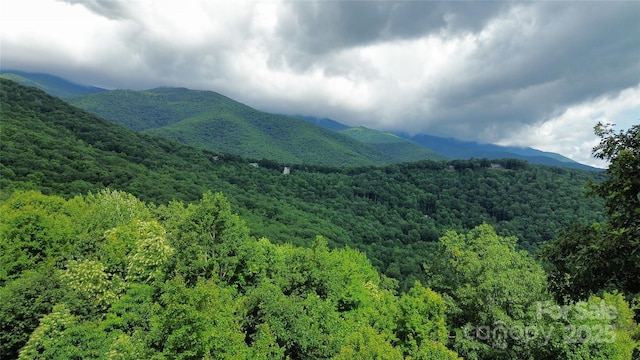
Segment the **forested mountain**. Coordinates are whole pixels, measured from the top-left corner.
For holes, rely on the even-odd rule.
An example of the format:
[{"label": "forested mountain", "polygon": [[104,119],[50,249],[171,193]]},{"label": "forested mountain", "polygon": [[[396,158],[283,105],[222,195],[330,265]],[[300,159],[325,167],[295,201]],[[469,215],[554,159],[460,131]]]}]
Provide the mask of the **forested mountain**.
[{"label": "forested mountain", "polygon": [[533,164],[537,164],[573,168],[592,171],[601,171],[599,169],[576,162],[559,154],[549,152],[545,152],[530,148],[523,148],[511,146],[502,146],[491,144],[483,144],[471,141],[464,141],[451,138],[445,138],[422,134],[410,136],[405,134],[400,135],[436,152],[440,153],[454,159],[485,158],[493,159],[508,158],[514,158],[528,161]]},{"label": "forested mountain", "polygon": [[62,98],[71,96],[91,94],[106,91],[106,89],[90,86],[80,85],[52,75],[39,73],[31,73],[14,70],[0,70],[0,77],[6,79],[14,81],[22,85],[39,88],[51,95]]},{"label": "forested mountain", "polygon": [[198,91],[179,88],[160,88],[146,91],[118,90],[66,99],[72,104],[129,128],[180,142],[184,144],[219,152],[225,152],[251,158],[275,160],[283,163],[296,164],[306,163],[344,166],[349,165],[378,165],[393,162],[393,158],[348,137],[316,126],[294,117],[264,113],[211,91]]},{"label": "forested mountain", "polygon": [[[390,134],[370,129],[364,130],[360,127],[351,128],[332,119],[307,116],[295,116],[319,127],[346,135],[359,141],[355,142],[293,122],[291,117],[260,112],[214,92],[164,88],[147,91],[118,90],[96,96],[79,96],[106,92],[105,89],[74,84],[64,79],[50,75],[8,70],[0,76],[13,80],[23,85],[36,87],[54,96],[61,97],[75,105],[114,122],[136,130],[143,130],[190,145],[259,159],[263,158],[282,162],[333,165],[375,165],[422,160],[486,158],[492,159],[513,158],[521,159],[531,163],[591,170],[599,170],[573,161],[561,155],[529,148],[508,147],[442,138],[424,134],[412,135],[398,134],[410,142],[401,142]],[[306,139],[300,143],[291,143],[291,138]]]},{"label": "forested mountain", "polygon": [[[578,163],[562,155],[526,147],[504,146],[467,141],[451,138],[447,138],[424,134],[410,135],[406,133],[399,132],[391,135],[398,136],[422,147],[433,153],[436,153],[446,158],[466,160],[474,158],[502,159],[509,158],[521,159],[534,164],[582,169],[592,171],[601,171],[601,169]],[[362,132],[362,127],[351,127],[331,119],[326,118],[320,119],[308,116],[299,116],[300,118],[331,130],[348,134],[359,140],[362,136],[365,143],[368,136],[385,136],[386,133],[370,129],[366,132]],[[376,131],[380,134],[375,135]]]},{"label": "forested mountain", "polygon": [[324,128],[330,130],[335,131],[339,131],[344,130],[349,128],[349,126],[328,118],[319,118],[311,116],[296,115],[296,117],[300,118],[307,121]]},{"label": "forested mountain", "polygon": [[136,132],[106,121],[37,90],[2,80],[2,122],[0,150],[0,183],[5,191],[17,187],[35,189],[68,197],[106,187],[128,191],[145,201],[163,204],[171,200],[194,201],[206,190],[221,191],[251,225],[255,236],[268,236],[273,241],[305,245],[304,241],[318,235],[324,235],[332,246],[350,246],[364,251],[378,269],[408,286],[414,278],[421,278],[421,265],[432,253],[432,244],[448,229],[465,230],[486,222],[495,226],[499,234],[517,236],[522,247],[530,249],[554,237],[558,231],[577,220],[594,221],[601,218],[601,201],[584,196],[584,184],[590,179],[597,179],[601,174],[576,170],[529,165],[519,160],[490,161],[486,160],[439,162],[426,161],[380,167],[340,168],[313,166],[293,166],[289,175],[283,175],[284,164],[263,160],[250,165],[251,160],[192,148],[164,139]]},{"label": "forested mountain", "polygon": [[[0,355],[10,359],[140,359],[144,358],[221,359],[630,359],[637,354],[640,332],[627,298],[615,290],[594,295],[595,289],[574,301],[560,303],[542,265],[523,249],[553,238],[574,221],[602,220],[602,201],[584,197],[584,183],[593,179],[601,191],[618,187],[618,177],[578,170],[530,165],[520,160],[457,160],[446,162],[425,161],[379,167],[338,168],[318,166],[295,166],[285,175],[282,164],[264,160],[250,164],[250,160],[186,146],[118,126],[39,91],[0,78]],[[611,240],[625,239],[623,250],[634,252],[637,203],[627,195],[638,191],[634,177],[605,202],[613,210]],[[572,282],[601,243],[577,251],[569,269],[555,268],[553,280]],[[553,264],[560,264],[576,238],[551,247]],[[611,255],[594,262],[602,264],[622,260]],[[637,264],[627,261],[624,268],[637,269]],[[622,161],[636,155],[624,150]]]},{"label": "forested mountain", "polygon": [[400,159],[406,162],[424,160],[444,160],[449,159],[443,155],[423,147],[418,144],[393,134],[379,131],[360,126],[344,129],[339,132],[371,146],[380,152],[394,157]]}]

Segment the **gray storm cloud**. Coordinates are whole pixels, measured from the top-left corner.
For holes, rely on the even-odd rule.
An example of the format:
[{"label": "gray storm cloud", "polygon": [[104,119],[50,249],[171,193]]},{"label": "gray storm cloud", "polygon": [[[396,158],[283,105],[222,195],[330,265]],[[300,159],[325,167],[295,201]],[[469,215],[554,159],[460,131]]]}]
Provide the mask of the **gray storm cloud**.
[{"label": "gray storm cloud", "polygon": [[415,2],[371,1],[303,1],[301,2],[287,2],[280,10],[276,35],[283,47],[279,49],[284,52],[290,64],[299,69],[303,69],[327,54],[348,48],[364,46],[381,42],[418,38],[432,33],[444,35],[456,34],[465,31],[478,31],[492,18],[507,8],[507,2],[465,2],[463,7],[454,2],[422,1]]},{"label": "gray storm cloud", "polygon": [[129,7],[125,3],[112,0],[56,0],[58,1],[71,4],[84,6],[85,7],[96,14],[113,20],[118,20],[128,18],[130,15]]},{"label": "gray storm cloud", "polygon": [[[359,71],[360,63],[334,63],[334,54],[341,51],[383,43],[434,36],[446,39],[475,35],[474,49],[455,73],[447,74],[446,83],[426,86],[422,93],[398,94],[413,99],[405,106],[413,108],[381,120],[383,109],[371,109],[372,113],[378,115],[376,125],[392,129],[403,128],[413,132],[428,131],[444,135],[454,133],[467,139],[482,134],[496,141],[519,126],[544,122],[570,106],[637,85],[640,79],[639,3],[576,2],[564,3],[539,2],[520,4],[505,2],[417,2],[331,1],[326,2],[290,2],[280,9],[272,57],[280,60],[271,65],[303,73],[311,69],[322,69],[328,74],[348,74]],[[388,101],[404,101],[390,94]],[[431,102],[429,107],[421,106],[421,100]],[[344,118],[354,117],[345,113]]]},{"label": "gray storm cloud", "polygon": [[[2,66],[62,75],[77,82],[114,88],[148,88],[158,86],[181,86],[218,91],[265,111],[332,117],[339,121],[382,129],[505,142],[521,130],[545,124],[563,114],[567,109],[605,98],[615,98],[620,92],[640,86],[640,2],[572,1],[568,2],[450,1],[375,1],[183,2],[168,1],[62,0],[58,3],[89,10],[101,27],[91,28],[92,22],[56,37],[56,28],[74,19],[61,20],[52,15],[50,27],[27,23],[21,35],[9,27],[3,28]],[[19,0],[8,0],[7,4],[20,4]]]},{"label": "gray storm cloud", "polygon": [[[442,134],[453,133],[468,138],[483,134],[487,140],[497,140],[519,126],[543,122],[571,106],[605,94],[612,94],[639,84],[640,76],[640,61],[638,5],[630,3],[620,7],[601,2],[577,4],[573,6],[537,3],[523,8],[513,8],[504,16],[493,19],[492,25],[504,27],[501,31],[487,38],[480,37],[474,42],[477,47],[458,72],[447,78],[447,86],[425,94],[425,98],[436,99],[436,103],[422,119],[430,126],[420,127],[420,119],[416,119],[417,131],[429,131]],[[488,134],[484,129],[492,129]]]}]

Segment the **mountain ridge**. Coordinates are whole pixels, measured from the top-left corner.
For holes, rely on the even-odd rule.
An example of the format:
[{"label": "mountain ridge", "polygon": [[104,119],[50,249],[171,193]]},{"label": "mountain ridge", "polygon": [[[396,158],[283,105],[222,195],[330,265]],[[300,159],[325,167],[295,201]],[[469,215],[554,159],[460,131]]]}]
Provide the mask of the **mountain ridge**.
[{"label": "mountain ridge", "polygon": [[574,168],[591,171],[603,171],[594,167],[576,162],[560,154],[543,151],[527,147],[504,146],[492,144],[484,144],[473,141],[464,141],[459,139],[439,137],[425,134],[411,135],[401,133],[397,134],[440,153],[455,159],[482,158],[496,159],[497,158],[512,158],[529,161],[534,164]]},{"label": "mountain ridge", "polygon": [[[390,133],[406,139],[408,143],[394,143],[387,139],[381,143],[364,138],[357,130],[332,119],[298,115],[277,115],[259,111],[216,92],[183,88],[161,87],[148,90],[109,90],[78,85],[53,75],[6,70],[0,76],[12,79],[24,85],[37,87],[52,95],[61,97],[72,104],[88,110],[109,120],[131,128],[211,150],[227,152],[258,159],[262,158],[294,163],[308,162],[317,164],[349,166],[368,165],[379,165],[428,159],[433,160],[483,158],[493,159],[508,158],[520,159],[536,164],[574,168],[592,171],[603,170],[576,162],[562,155],[530,148],[508,147],[432,136],[426,134],[410,135],[402,133]],[[165,104],[180,93],[189,93],[194,97],[188,106],[191,111],[179,110]],[[213,114],[206,104],[210,99],[204,102],[199,98],[202,94],[236,104],[218,110],[218,114]],[[292,125],[292,119],[301,119],[308,123],[343,136],[339,138],[332,134],[306,128],[299,123]],[[257,115],[272,122],[276,119],[281,122],[268,129],[258,122],[242,123]],[[389,136],[377,130],[369,129],[371,133],[367,137],[371,138],[375,131],[381,136]],[[102,103],[86,101],[91,98],[102,97]],[[119,94],[124,97],[112,99],[105,94]],[[291,133],[287,140],[282,138],[282,134]],[[304,149],[314,145],[313,151]],[[210,123],[217,119],[218,125]],[[152,98],[157,95],[162,101]],[[290,140],[303,135],[301,139]]]},{"label": "mountain ridge", "polygon": [[72,198],[76,195],[108,188],[130,192],[144,201],[160,205],[178,201],[197,201],[205,191],[223,192],[240,213],[254,225],[255,236],[302,245],[319,234],[325,236],[333,246],[351,246],[369,254],[374,265],[390,276],[401,277],[408,284],[424,275],[420,266],[434,250],[430,246],[447,229],[471,228],[485,222],[494,226],[501,234],[518,236],[522,247],[528,250],[554,237],[559,230],[576,220],[598,221],[602,206],[597,199],[584,197],[584,183],[590,180],[598,181],[600,174],[574,169],[555,168],[533,165],[517,160],[496,160],[503,167],[499,170],[492,169],[488,161],[424,161],[374,167],[368,166],[347,168],[305,165],[291,167],[290,174],[283,174],[283,163],[262,160],[251,164],[252,160],[188,146],[166,139],[135,131],[103,119],[34,88],[25,87],[0,78],[0,119],[0,196],[8,196],[14,189],[30,189]]},{"label": "mountain ridge", "polygon": [[425,159],[434,160],[448,160],[448,157],[422,146],[419,144],[391,133],[379,131],[362,126],[357,126],[340,130],[339,133],[344,134],[373,147],[383,153],[405,158],[407,161],[417,161]]},{"label": "mountain ridge", "polygon": [[108,90],[102,88],[77,84],[57,76],[43,73],[34,73],[15,70],[0,70],[0,77],[11,80],[26,86],[30,86],[38,88],[46,92],[51,95],[58,97],[65,97],[103,92]]},{"label": "mountain ridge", "polygon": [[274,160],[296,164],[304,163],[347,166],[368,165],[381,165],[392,162],[391,158],[369,146],[346,136],[319,127],[294,117],[262,112],[215,92],[202,90],[163,87],[144,91],[128,90],[116,90],[65,99],[71,104],[91,112],[115,123],[140,131],[213,151],[230,153],[249,158]]},{"label": "mountain ridge", "polygon": [[[443,159],[458,159],[463,160],[485,158],[492,160],[511,158],[528,161],[533,164],[551,166],[557,166],[598,172],[604,170],[577,162],[560,154],[536,149],[529,147],[504,146],[500,145],[461,140],[450,137],[441,137],[425,134],[410,135],[402,132],[387,132],[366,128],[372,133],[368,136],[374,136],[372,132],[378,132],[376,136],[393,135],[409,141],[437,154],[441,155]],[[356,135],[358,130],[366,127],[360,126],[350,127],[335,120],[327,118],[320,119],[309,116],[298,116],[302,119],[313,122],[328,129],[350,135],[361,140],[363,139]]]}]

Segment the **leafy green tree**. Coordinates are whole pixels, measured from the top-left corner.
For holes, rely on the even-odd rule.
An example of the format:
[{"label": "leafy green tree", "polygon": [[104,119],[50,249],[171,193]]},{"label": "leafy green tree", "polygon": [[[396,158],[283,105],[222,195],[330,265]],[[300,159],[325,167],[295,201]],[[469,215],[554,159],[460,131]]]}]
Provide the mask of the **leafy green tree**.
[{"label": "leafy green tree", "polygon": [[61,341],[63,332],[72,326],[76,325],[77,321],[76,317],[70,313],[69,309],[62,305],[56,305],[53,309],[52,313],[47,315],[40,320],[40,325],[31,335],[25,347],[20,350],[20,359],[56,358],[55,357],[61,358],[64,354],[56,353],[63,350],[59,345]]},{"label": "leafy green tree", "polygon": [[151,320],[151,336],[155,348],[160,350],[165,357],[179,359],[200,359],[204,358],[233,359],[246,358],[248,351],[236,312],[237,305],[233,300],[231,289],[221,286],[210,281],[200,280],[192,287],[187,287],[182,278],[178,277],[166,282],[162,290],[159,301],[161,309]]},{"label": "leafy green tree", "polygon": [[145,203],[141,201],[131,194],[117,190],[104,189],[94,193],[90,193],[81,199],[70,199],[69,206],[74,213],[76,223],[82,226],[82,232],[74,244],[74,252],[82,257],[89,256],[101,251],[108,254],[110,251],[104,251],[103,246],[104,235],[108,231],[123,225],[129,224],[135,220],[139,220],[143,221],[151,219],[151,214]]},{"label": "leafy green tree", "polygon": [[600,144],[593,148],[595,157],[609,161],[609,166],[606,172],[608,176],[603,182],[591,184],[592,191],[604,200],[608,220],[605,224],[575,225],[568,229],[556,240],[546,245],[541,252],[541,257],[550,263],[552,283],[559,298],[584,299],[590,294],[603,290],[619,290],[625,292],[629,297],[640,294],[640,251],[640,176],[640,125],[634,125],[630,129],[616,133],[612,127],[599,123],[595,128],[595,133],[601,138]]},{"label": "leafy green tree", "polygon": [[377,332],[370,325],[364,324],[345,337],[344,345],[340,349],[339,353],[331,358],[334,360],[367,360],[371,359],[390,360],[399,360],[404,358],[401,351],[390,343],[384,336]]},{"label": "leafy green tree", "polygon": [[140,200],[132,194],[117,190],[104,189],[94,193],[90,193],[84,198],[89,208],[88,217],[91,221],[86,224],[89,229],[94,228],[101,232],[105,230],[113,228],[119,225],[128,223],[135,219],[142,220],[146,220],[150,218],[150,213],[144,202]]},{"label": "leafy green tree", "polygon": [[139,359],[152,357],[151,355],[142,342],[137,342],[130,336],[126,334],[119,334],[111,343],[107,353],[106,351],[106,359],[111,360],[120,360]]},{"label": "leafy green tree", "polygon": [[425,265],[430,279],[428,285],[443,295],[447,301],[447,314],[455,333],[454,348],[462,357],[477,358],[499,358],[524,357],[528,351],[527,345],[507,336],[485,336],[477,331],[501,326],[507,328],[521,325],[534,317],[533,308],[536,303],[547,299],[547,285],[545,272],[539,264],[525,252],[516,250],[516,238],[498,236],[490,225],[484,223],[466,233],[448,232],[440,239],[440,249],[433,262]]},{"label": "leafy green tree", "polygon": [[610,164],[607,170],[608,178],[601,183],[592,185],[594,192],[605,199],[606,209],[610,222],[616,229],[630,231],[629,236],[637,235],[640,228],[640,180],[638,176],[640,169],[640,125],[634,125],[626,131],[615,132],[612,127],[599,123],[595,128],[595,134],[601,138],[600,144],[593,148],[594,156],[609,162]]},{"label": "leafy green tree", "polygon": [[124,286],[123,280],[116,276],[112,276],[105,272],[105,267],[98,261],[92,260],[80,261],[70,260],[67,264],[66,269],[60,272],[60,276],[62,284],[66,288],[68,296],[67,303],[72,304],[69,309],[77,315],[95,315],[106,311],[117,299]]},{"label": "leafy green tree", "polygon": [[634,359],[634,350],[639,344],[637,340],[633,338],[633,333],[637,332],[638,326],[633,320],[633,312],[621,294],[606,293],[601,297],[591,295],[588,300],[561,305],[556,304],[552,301],[541,302],[537,306],[535,323],[530,324],[528,336],[532,336],[530,340],[538,346],[531,347],[530,358],[535,359],[568,359],[572,360],[587,359]]},{"label": "leafy green tree", "polygon": [[[105,267],[106,271],[124,278],[127,276],[130,257],[135,253],[138,243],[145,238],[150,237],[159,237],[164,234],[164,230],[161,225],[153,226],[148,225],[156,222],[149,222],[138,220],[132,220],[131,222],[119,225],[104,232],[102,239],[95,254],[99,260]],[[145,231],[144,227],[148,228],[151,227],[152,229]]]},{"label": "leafy green tree", "polygon": [[0,352],[3,358],[14,359],[18,357],[18,350],[24,346],[32,332],[38,327],[40,318],[51,312],[54,305],[61,301],[64,294],[61,288],[58,273],[52,265],[45,261],[47,265],[23,272],[21,277],[7,283],[0,290]]},{"label": "leafy green tree", "polygon": [[18,277],[24,270],[33,269],[46,259],[56,262],[60,261],[70,253],[72,240],[77,236],[77,231],[69,214],[65,209],[66,201],[61,197],[44,195],[36,191],[16,191],[0,207],[0,286],[6,281]]},{"label": "leafy green tree", "polygon": [[100,325],[112,338],[112,342],[110,346],[108,356],[112,358],[138,359],[145,358],[150,358],[156,353],[162,350],[162,346],[154,347],[160,342],[153,338],[152,327],[152,320],[162,312],[162,308],[159,302],[160,288],[147,284],[129,283],[126,290],[110,308]]},{"label": "leafy green tree", "polygon": [[239,216],[231,212],[230,205],[222,194],[206,192],[199,204],[190,204],[184,211],[182,216],[176,225],[175,229],[171,229],[170,240],[172,246],[182,250],[176,255],[177,269],[184,277],[186,282],[192,284],[199,278],[208,279],[214,277],[223,281],[231,281],[237,274],[241,265],[241,257],[249,239],[249,232],[246,226]]},{"label": "leafy green tree", "polygon": [[40,324],[31,335],[26,345],[20,350],[19,359],[74,359],[99,358],[105,353],[108,345],[105,334],[93,323],[82,323],[77,316],[73,315],[64,304],[55,305],[52,312],[41,319]]},{"label": "leafy green tree", "polygon": [[153,222],[138,222],[138,226],[141,237],[137,242],[135,251],[130,254],[127,269],[127,281],[150,282],[163,280],[168,270],[167,266],[169,258],[174,254],[175,250],[171,247],[166,239],[164,228],[154,220]]},{"label": "leafy green tree", "polygon": [[[251,346],[247,358],[252,360],[254,359],[258,360],[281,359],[285,358],[284,352],[285,350],[278,345],[276,337],[269,325],[265,323],[257,326],[256,332],[250,339]],[[245,343],[248,340],[245,336]]]},{"label": "leafy green tree", "polygon": [[458,359],[457,354],[446,348],[448,333],[445,321],[445,302],[440,295],[416,282],[407,294],[402,295],[398,303],[399,313],[398,324],[396,332],[400,347],[409,358],[414,359]]},{"label": "leafy green tree", "polygon": [[595,157],[609,161],[610,165],[607,170],[608,178],[601,183],[592,185],[593,191],[605,200],[605,207],[611,229],[607,246],[601,250],[614,252],[618,255],[603,269],[609,277],[609,281],[619,289],[632,294],[640,294],[640,277],[633,275],[640,273],[640,176],[640,125],[635,125],[627,130],[616,133],[612,128],[599,123],[595,128],[595,133],[601,138],[601,142],[593,149]]},{"label": "leafy green tree", "polygon": [[251,343],[256,332],[266,324],[273,333],[277,346],[283,349],[285,357],[300,359],[317,359],[328,358],[336,354],[339,350],[347,330],[344,326],[345,321],[335,309],[334,304],[329,300],[321,299],[318,295],[311,293],[304,296],[283,294],[281,289],[266,281],[247,292],[243,302],[244,312],[243,328]]},{"label": "leafy green tree", "polygon": [[610,238],[608,227],[599,223],[594,223],[589,226],[575,223],[561,232],[558,238],[552,242],[546,244],[540,249],[539,254],[548,268],[550,289],[556,294],[556,300],[562,303],[588,298],[590,294],[606,287],[615,288],[614,284],[609,283],[608,275],[602,272],[602,263],[600,259],[609,259],[618,255],[607,250]]}]

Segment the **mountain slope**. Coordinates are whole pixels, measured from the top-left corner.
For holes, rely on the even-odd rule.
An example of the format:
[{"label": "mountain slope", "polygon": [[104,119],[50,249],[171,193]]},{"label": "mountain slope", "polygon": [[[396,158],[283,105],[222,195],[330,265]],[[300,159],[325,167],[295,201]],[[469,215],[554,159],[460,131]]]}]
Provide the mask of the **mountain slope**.
[{"label": "mountain slope", "polygon": [[22,85],[34,87],[38,88],[53,96],[60,97],[65,97],[90,94],[102,92],[107,90],[97,87],[80,85],[52,75],[39,73],[31,73],[14,70],[4,70],[0,73],[0,77],[3,78],[14,81]]},{"label": "mountain slope", "polygon": [[319,234],[325,236],[333,247],[349,246],[365,252],[377,269],[409,286],[424,275],[421,267],[433,253],[433,243],[448,229],[469,229],[486,222],[496,227],[499,233],[519,237],[521,246],[531,248],[556,236],[557,231],[576,221],[588,223],[600,220],[602,205],[598,200],[584,198],[584,183],[602,174],[577,170],[536,166],[517,161],[505,162],[502,171],[483,167],[481,161],[421,162],[391,165],[383,167],[339,168],[312,166],[292,167],[289,175],[283,175],[282,164],[261,160],[256,168],[243,158],[214,153],[134,131],[99,118],[36,89],[0,79],[0,195],[5,198],[11,189],[26,188],[69,197],[106,187],[129,192],[147,202],[166,205],[170,200],[195,201],[207,190],[223,192],[233,206],[251,225],[255,236],[265,236],[275,242],[308,245]]},{"label": "mountain slope", "polygon": [[119,124],[186,144],[211,150],[236,154],[245,157],[258,159],[262,158],[283,162],[297,164],[305,163],[346,166],[361,165],[378,165],[393,162],[393,159],[378,152],[373,148],[340,134],[319,127],[294,117],[271,114],[259,111],[214,92],[190,90],[181,88],[159,88],[146,91],[117,90],[67,99],[70,103]]},{"label": "mountain slope", "polygon": [[[245,112],[237,112],[243,105],[216,93],[191,91],[186,89],[157,89],[146,92],[139,92],[127,90],[115,90],[97,100],[91,97],[85,98],[77,96],[105,92],[105,89],[75,84],[53,75],[4,70],[0,77],[13,80],[23,85],[37,87],[51,95],[64,98],[74,104],[115,122],[137,130],[148,130],[153,133],[189,144],[218,151],[225,151],[255,158],[265,158],[292,163],[309,163],[338,165],[359,165],[403,162],[427,158],[438,159],[436,154],[431,155],[406,144],[371,143],[367,147],[353,142],[345,144],[345,139],[323,138],[322,140],[305,138],[301,144],[293,145],[285,138],[272,143],[269,138],[274,134],[269,131],[256,131],[253,124],[244,123]],[[561,155],[529,148],[506,147],[432,136],[424,134],[413,136],[397,134],[445,158],[464,159],[485,157],[490,159],[509,158],[521,159],[536,164],[567,167],[595,171],[599,169],[577,163]],[[340,132],[350,127],[333,120],[307,116],[295,116],[310,123],[335,132]],[[186,99],[179,99],[179,94],[170,95],[171,91],[189,93]],[[217,115],[220,122],[219,126],[207,122]],[[187,120],[184,125],[171,125],[181,120]],[[228,104],[218,109],[211,108],[224,103]],[[326,154],[322,154],[327,147],[334,148]],[[349,133],[356,138],[363,134]],[[265,114],[265,118],[279,115]],[[315,145],[315,153],[308,149]],[[296,136],[300,136],[300,132],[292,131]],[[165,96],[158,96],[163,91]]]},{"label": "mountain slope", "polygon": [[475,142],[458,140],[451,138],[444,138],[423,134],[413,135],[415,136],[400,135],[425,147],[454,159],[485,158],[491,159],[510,158],[525,160],[533,164],[567,167],[591,171],[598,171],[602,170],[590,166],[578,163],[559,154],[549,152],[545,152],[530,148],[523,148],[508,146],[502,146],[491,144],[482,144]]},{"label": "mountain slope", "polygon": [[297,117],[304,120],[326,129],[338,132],[349,128],[349,126],[328,118],[319,118],[311,116],[295,115]]},{"label": "mountain slope", "polygon": [[[536,149],[494,145],[448,138],[439,137],[426,134],[409,135],[399,132],[394,134],[441,156],[445,159],[466,159],[476,158],[501,159],[510,158],[524,160],[534,164],[565,167],[593,171],[601,171],[601,169],[578,163],[560,154],[542,151]],[[300,118],[331,130],[347,134],[366,143],[372,140],[367,137],[373,136],[361,130],[355,130],[359,127],[353,128],[331,119],[320,119],[308,116],[299,116]],[[384,152],[385,148],[377,147]],[[373,141],[381,140],[384,144],[383,139],[377,139]],[[396,152],[403,153],[402,149]],[[407,155],[412,156],[408,151]],[[354,129],[349,131],[346,129]]]},{"label": "mountain slope", "polygon": [[339,132],[371,146],[380,152],[396,159],[400,162],[407,162],[423,160],[446,160],[447,157],[423,147],[418,144],[393,134],[378,131],[361,126],[344,129]]}]

